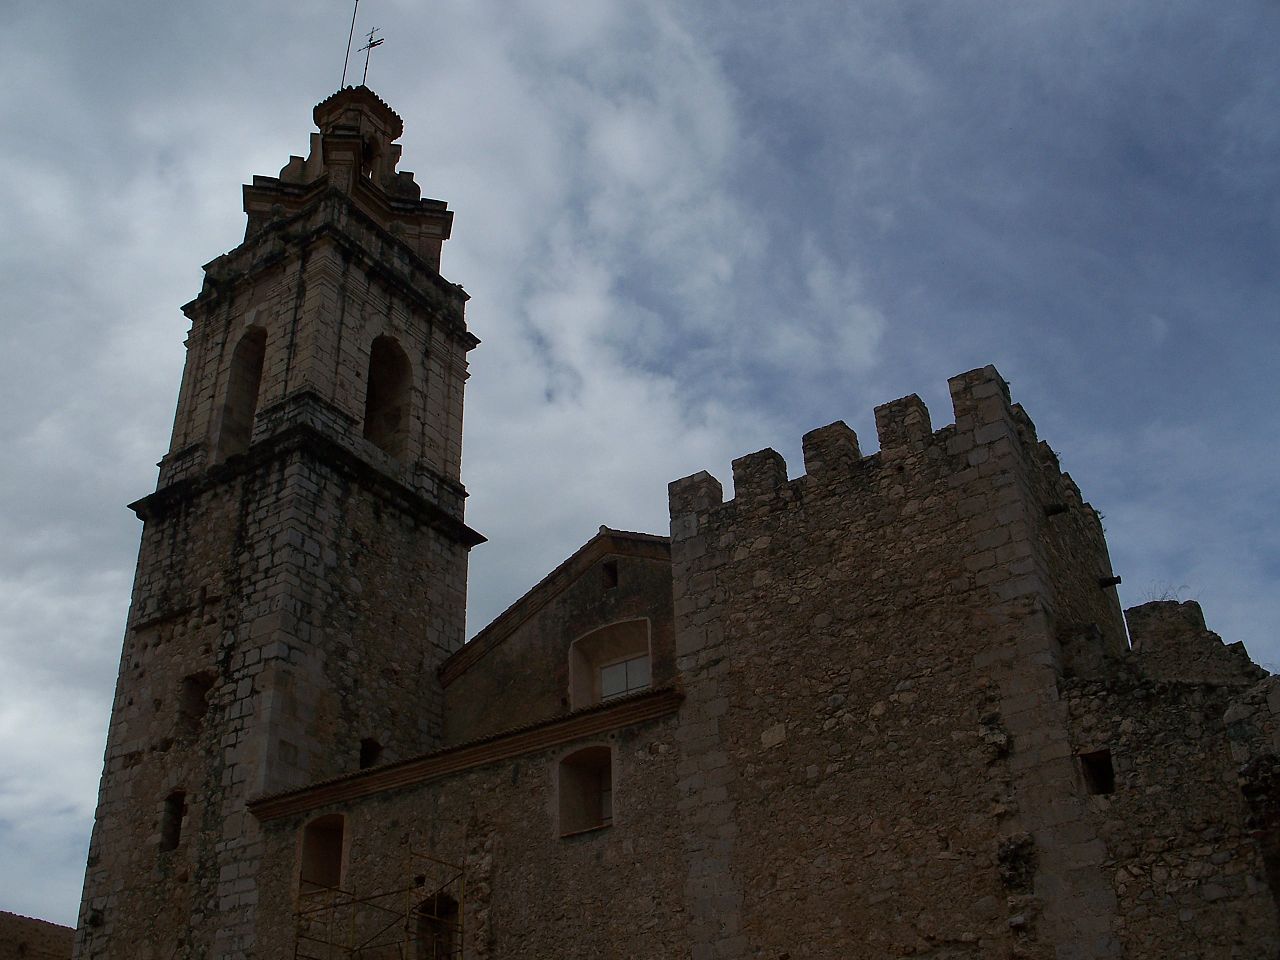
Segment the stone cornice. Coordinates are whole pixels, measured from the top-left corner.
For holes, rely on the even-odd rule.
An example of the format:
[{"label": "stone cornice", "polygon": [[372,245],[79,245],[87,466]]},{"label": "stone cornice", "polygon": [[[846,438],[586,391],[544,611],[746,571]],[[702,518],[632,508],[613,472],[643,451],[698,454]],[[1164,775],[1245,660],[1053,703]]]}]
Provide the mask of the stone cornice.
[{"label": "stone cornice", "polygon": [[675,712],[683,700],[683,693],[673,688],[663,688],[583,710],[405,761],[325,781],[297,790],[256,799],[248,804],[249,809],[259,821],[268,821],[415,785],[465,770],[544,750],[563,744],[664,717]]},{"label": "stone cornice", "polygon": [[[341,248],[358,258],[362,267],[408,299],[439,318],[472,349],[481,342],[465,327],[461,306],[469,297],[461,287],[443,278],[407,244],[395,237],[347,196],[322,180],[310,189],[302,210],[273,222],[230,251],[204,265],[206,281],[199,295],[182,307],[183,312],[194,319],[193,312],[206,306],[226,289],[284,259],[290,248],[306,250],[324,236],[334,239]],[[396,252],[394,260],[373,250],[357,232],[364,231]],[[341,222],[343,215],[353,220],[356,230]],[[427,288],[443,298],[444,304],[427,294]]]},{"label": "stone cornice", "polygon": [[[205,491],[292,454],[304,452],[345,473],[376,493],[392,505],[468,548],[484,543],[486,539],[432,500],[364,460],[340,443],[306,422],[294,424],[252,445],[246,453],[214,466],[199,475],[178,480],[129,505],[143,522],[161,518]],[[443,483],[459,489],[460,485],[441,477]]]}]

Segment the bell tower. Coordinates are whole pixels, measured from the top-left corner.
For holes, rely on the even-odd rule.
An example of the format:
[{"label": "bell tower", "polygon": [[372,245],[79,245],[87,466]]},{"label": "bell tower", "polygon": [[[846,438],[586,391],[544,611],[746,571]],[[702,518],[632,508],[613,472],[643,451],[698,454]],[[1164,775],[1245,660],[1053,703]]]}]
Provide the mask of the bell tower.
[{"label": "bell tower", "polygon": [[453,216],[441,200],[422,199],[412,173],[397,170],[402,119],[364,86],[343,89],[316,106],[309,156],[291,158],[278,177],[256,177],[244,188],[245,242],[206,265],[202,290],[183,310],[191,323],[172,439],[155,492],[131,506],[145,523],[110,726],[77,937],[78,958],[231,958],[251,956],[260,841],[245,801],[440,746],[442,696],[435,668],[463,642],[468,551],[484,539],[464,524],[460,465],[467,352],[479,343],[464,323],[465,293],[437,272]]}]

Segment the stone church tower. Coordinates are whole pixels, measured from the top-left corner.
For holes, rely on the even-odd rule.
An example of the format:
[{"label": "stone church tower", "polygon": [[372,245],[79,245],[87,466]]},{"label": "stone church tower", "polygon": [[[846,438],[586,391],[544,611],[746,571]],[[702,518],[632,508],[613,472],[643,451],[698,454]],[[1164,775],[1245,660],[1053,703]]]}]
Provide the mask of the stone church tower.
[{"label": "stone church tower", "polygon": [[438,274],[442,242],[449,237],[452,215],[442,201],[423,199],[411,173],[396,171],[402,120],[369,89],[344,88],[317,106],[309,157],[293,157],[277,177],[257,177],[243,190],[248,226],[243,244],[208,264],[202,291],[184,310],[191,323],[173,433],[155,492],[132,506],[145,524],[112,715],[77,939],[80,958],[243,957],[251,953],[257,897],[253,879],[262,850],[257,821],[245,811],[246,800],[439,747],[443,698],[436,667],[463,643],[468,549],[484,539],[464,525],[460,463],[467,352],[478,343],[464,325],[465,292]]}]

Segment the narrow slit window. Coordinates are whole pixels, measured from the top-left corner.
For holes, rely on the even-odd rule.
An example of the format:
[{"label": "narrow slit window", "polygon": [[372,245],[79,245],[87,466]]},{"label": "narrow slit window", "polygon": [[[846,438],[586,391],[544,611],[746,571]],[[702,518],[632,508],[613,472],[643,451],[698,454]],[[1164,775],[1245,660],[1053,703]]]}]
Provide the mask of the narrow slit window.
[{"label": "narrow slit window", "polygon": [[181,791],[174,791],[165,799],[161,817],[159,851],[164,852],[174,851],[179,846],[182,834],[183,824],[187,810],[185,793]]},{"label": "narrow slit window", "polygon": [[215,679],[212,673],[204,672],[183,677],[179,693],[179,726],[182,733],[193,735],[199,732],[209,707],[209,696]]},{"label": "narrow slit window", "polygon": [[606,592],[610,591],[618,587],[619,581],[618,564],[616,560],[606,560],[602,565],[603,585]]},{"label": "narrow slit window", "polygon": [[1080,754],[1079,758],[1082,774],[1087,792],[1091,795],[1104,795],[1113,793],[1115,789],[1114,769],[1110,749],[1104,749]]}]

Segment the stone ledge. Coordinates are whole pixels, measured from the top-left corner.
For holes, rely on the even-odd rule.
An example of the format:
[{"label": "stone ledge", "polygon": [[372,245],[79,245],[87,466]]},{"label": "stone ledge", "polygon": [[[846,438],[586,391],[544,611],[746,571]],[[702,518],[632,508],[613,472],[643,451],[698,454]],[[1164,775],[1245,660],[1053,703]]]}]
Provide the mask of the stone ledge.
[{"label": "stone ledge", "polygon": [[354,773],[290,792],[249,801],[248,808],[259,821],[269,821],[319,808],[421,783],[467,769],[497,762],[673,714],[684,700],[683,693],[671,686],[594,707],[388,766]]}]

